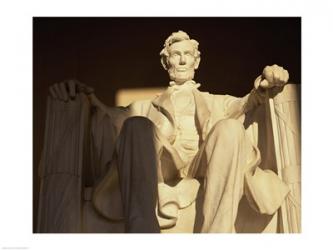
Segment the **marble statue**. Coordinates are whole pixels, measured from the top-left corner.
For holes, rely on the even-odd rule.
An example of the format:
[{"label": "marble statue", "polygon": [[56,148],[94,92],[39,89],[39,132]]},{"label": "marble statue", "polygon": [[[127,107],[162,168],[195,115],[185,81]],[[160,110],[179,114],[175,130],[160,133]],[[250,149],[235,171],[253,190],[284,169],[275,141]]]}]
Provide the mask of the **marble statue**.
[{"label": "marble statue", "polygon": [[[168,37],[160,54],[162,66],[169,73],[170,83],[166,91],[149,100],[138,100],[126,107],[109,108],[97,99],[91,88],[74,79],[50,86],[51,96],[48,101],[48,113],[43,155],[40,166],[41,185],[38,221],[39,232],[122,232],[139,233],[184,232],[225,233],[240,232],[240,224],[244,225],[251,215],[239,220],[243,202],[248,204],[247,211],[268,218],[260,233],[275,217],[275,223],[270,232],[299,232],[299,204],[293,213],[295,222],[290,224],[290,210],[287,200],[299,203],[300,191],[298,126],[293,124],[296,138],[293,144],[283,139],[281,143],[274,141],[269,145],[275,145],[274,162],[280,169],[289,164],[282,160],[284,145],[292,146],[295,160],[289,179],[278,169],[272,169],[271,148],[261,146],[253,132],[258,130],[258,121],[249,123],[255,112],[261,108],[267,114],[259,115],[265,124],[270,124],[272,137],[280,137],[283,124],[276,126],[280,121],[275,115],[274,104],[267,101],[286,96],[291,97],[288,91],[288,71],[279,65],[266,66],[261,75],[255,79],[253,89],[245,96],[240,98],[227,95],[217,95],[199,91],[200,84],[193,80],[200,63],[199,43],[182,31],[177,31]],[[269,122],[262,117],[272,113]],[[286,120],[295,119],[288,114]],[[252,221],[253,227],[260,222]],[[268,167],[261,167],[267,163]]]}]

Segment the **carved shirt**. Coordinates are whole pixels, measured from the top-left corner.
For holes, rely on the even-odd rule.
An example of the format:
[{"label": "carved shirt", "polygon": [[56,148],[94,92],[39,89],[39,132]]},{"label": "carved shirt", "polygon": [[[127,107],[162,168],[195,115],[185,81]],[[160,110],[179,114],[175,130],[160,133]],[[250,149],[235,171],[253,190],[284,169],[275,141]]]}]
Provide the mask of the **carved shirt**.
[{"label": "carved shirt", "polygon": [[174,90],[170,98],[174,109],[175,119],[176,137],[173,145],[186,165],[182,172],[182,174],[186,175],[187,170],[192,160],[198,151],[199,147],[199,136],[198,129],[195,123],[195,102],[192,90],[195,88],[199,87],[199,84],[195,84],[193,81],[189,81],[184,84],[179,86],[172,83],[171,81],[171,85]]}]

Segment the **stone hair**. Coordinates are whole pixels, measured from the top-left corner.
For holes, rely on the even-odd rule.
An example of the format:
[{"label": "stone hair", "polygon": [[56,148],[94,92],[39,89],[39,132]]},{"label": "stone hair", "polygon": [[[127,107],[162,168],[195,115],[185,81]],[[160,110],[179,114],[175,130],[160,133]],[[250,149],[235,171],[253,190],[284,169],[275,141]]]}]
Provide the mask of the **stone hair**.
[{"label": "stone hair", "polygon": [[189,36],[187,33],[180,30],[177,32],[173,32],[165,41],[164,46],[160,53],[161,59],[161,61],[163,68],[167,70],[169,68],[168,67],[169,47],[173,44],[180,41],[189,40],[192,44],[195,50],[194,55],[196,59],[200,57],[200,52],[198,49],[199,44],[196,40],[192,39],[191,40]]}]

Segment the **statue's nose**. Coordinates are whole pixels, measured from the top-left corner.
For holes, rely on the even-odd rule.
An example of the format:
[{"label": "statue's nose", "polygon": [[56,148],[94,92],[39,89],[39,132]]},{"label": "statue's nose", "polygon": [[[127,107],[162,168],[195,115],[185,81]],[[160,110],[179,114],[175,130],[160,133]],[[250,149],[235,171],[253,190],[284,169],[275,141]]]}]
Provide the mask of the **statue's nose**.
[{"label": "statue's nose", "polygon": [[180,58],[180,63],[181,65],[185,65],[186,63],[186,59],[184,55],[181,55]]}]

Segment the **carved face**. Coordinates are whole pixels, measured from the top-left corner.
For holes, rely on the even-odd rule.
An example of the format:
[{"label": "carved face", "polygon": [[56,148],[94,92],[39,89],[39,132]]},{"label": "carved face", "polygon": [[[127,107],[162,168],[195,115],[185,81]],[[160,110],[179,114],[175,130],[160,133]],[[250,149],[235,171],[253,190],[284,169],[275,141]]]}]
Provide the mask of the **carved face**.
[{"label": "carved face", "polygon": [[195,50],[192,44],[188,39],[183,41],[177,42],[173,44],[169,47],[168,67],[168,71],[170,79],[174,81],[180,85],[189,80],[193,80],[195,70],[197,69],[199,64],[199,60],[195,58]]}]

